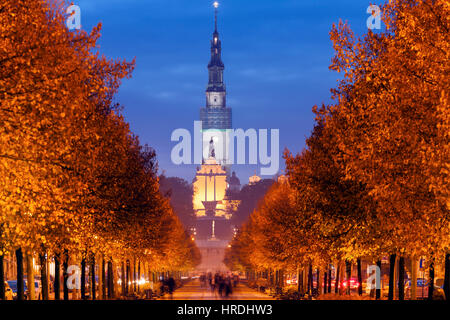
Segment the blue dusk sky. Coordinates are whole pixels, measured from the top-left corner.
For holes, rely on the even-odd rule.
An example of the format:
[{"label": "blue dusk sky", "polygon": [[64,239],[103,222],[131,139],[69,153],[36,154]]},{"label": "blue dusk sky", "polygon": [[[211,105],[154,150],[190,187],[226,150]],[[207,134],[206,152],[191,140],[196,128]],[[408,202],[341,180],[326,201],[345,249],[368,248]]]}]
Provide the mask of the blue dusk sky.
[{"label": "blue dusk sky", "polygon": [[[348,22],[357,34],[367,33],[366,21],[369,16],[365,11],[372,2],[368,0],[246,0],[221,0],[219,11],[219,31],[222,43],[228,106],[233,109],[233,128],[255,128],[280,129],[280,157],[285,147],[297,154],[302,150],[314,124],[312,106],[330,102],[330,88],[334,87],[339,75],[328,70],[333,53],[329,32],[333,24],[341,19]],[[176,144],[170,140],[172,131],[180,127],[193,131],[193,122],[199,119],[199,109],[205,105],[205,91],[208,79],[207,67],[210,57],[210,41],[214,27],[214,9],[212,0],[77,0],[73,2],[81,7],[82,28],[88,31],[99,22],[103,23],[100,51],[108,57],[132,60],[136,56],[136,68],[131,79],[123,82],[116,100],[124,107],[123,113],[133,132],[139,136],[142,144],[147,144],[156,149],[160,170],[168,176],[178,176],[191,181],[195,174],[195,165],[173,165],[170,158],[171,150]],[[234,169],[244,185],[258,167],[247,165],[234,165]],[[284,167],[280,158],[280,170]]]}]

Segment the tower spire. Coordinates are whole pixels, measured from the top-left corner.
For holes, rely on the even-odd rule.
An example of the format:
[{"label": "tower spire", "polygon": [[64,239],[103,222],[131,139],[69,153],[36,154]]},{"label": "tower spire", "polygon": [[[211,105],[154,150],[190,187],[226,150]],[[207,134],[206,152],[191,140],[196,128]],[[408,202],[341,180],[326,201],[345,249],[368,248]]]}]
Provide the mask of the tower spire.
[{"label": "tower spire", "polygon": [[[224,65],[221,58],[221,42],[219,38],[219,33],[217,27],[219,2],[215,1],[213,5],[215,9],[215,29],[213,34],[213,38],[211,42],[211,59],[208,65],[209,73],[209,81],[208,85],[207,92],[225,92],[225,87],[224,83],[223,78]],[[207,101],[209,106],[212,103],[217,106],[221,105],[221,106],[225,107],[225,99],[219,99],[215,96],[216,97],[212,100]]]},{"label": "tower spire", "polygon": [[217,21],[218,23],[218,12],[219,2],[217,1],[215,1],[213,5],[214,5],[215,11],[215,31],[216,33],[218,29],[217,25],[218,25]]},{"label": "tower spire", "polygon": [[[228,154],[229,156],[228,146],[227,129],[232,129],[232,115],[231,108],[227,108],[226,97],[227,93],[224,81],[224,71],[225,67],[221,57],[222,51],[221,42],[218,29],[218,16],[219,0],[214,0],[213,4],[214,10],[214,30],[211,41],[211,57],[208,66],[209,81],[206,90],[206,106],[200,110],[200,120],[202,121],[203,135],[202,141],[203,149],[209,145],[210,153],[203,152],[203,160],[207,160],[212,155],[220,165],[228,166]],[[227,175],[229,171],[227,166]],[[213,141],[210,140],[214,137]]]}]

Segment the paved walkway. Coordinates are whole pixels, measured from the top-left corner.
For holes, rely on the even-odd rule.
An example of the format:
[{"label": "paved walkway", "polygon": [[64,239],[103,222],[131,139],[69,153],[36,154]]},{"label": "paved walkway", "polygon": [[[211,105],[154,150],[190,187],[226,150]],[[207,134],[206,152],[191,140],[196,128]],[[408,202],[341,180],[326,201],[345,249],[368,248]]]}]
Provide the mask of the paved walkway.
[{"label": "paved walkway", "polygon": [[[175,291],[173,295],[173,300],[273,300],[273,298],[265,294],[261,293],[249,288],[243,284],[239,284],[235,289],[234,287],[233,293],[227,298],[223,297],[223,298],[220,297],[217,291],[213,292],[209,288],[201,288],[199,280],[195,280],[191,282],[186,284],[181,288]],[[166,300],[170,299],[169,295],[167,294],[161,299]]]}]

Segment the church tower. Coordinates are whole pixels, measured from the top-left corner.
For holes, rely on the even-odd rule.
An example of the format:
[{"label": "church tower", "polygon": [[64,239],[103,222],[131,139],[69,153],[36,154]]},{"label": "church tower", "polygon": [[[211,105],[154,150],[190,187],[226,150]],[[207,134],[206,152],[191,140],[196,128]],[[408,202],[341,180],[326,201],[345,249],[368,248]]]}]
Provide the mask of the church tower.
[{"label": "church tower", "polygon": [[226,103],[226,88],[224,82],[224,66],[221,55],[221,43],[217,27],[218,2],[215,2],[215,27],[211,43],[211,58],[208,65],[209,79],[206,91],[206,106],[200,109],[200,118],[202,122],[203,156],[203,163],[197,170],[193,183],[194,194],[193,199],[193,208],[196,216],[195,233],[196,243],[202,254],[202,262],[196,269],[206,272],[210,271],[227,270],[223,262],[225,250],[232,235],[231,217],[238,202],[229,197],[229,189],[235,192],[241,187],[236,175],[230,176],[230,165],[228,148],[229,144],[227,129],[232,129],[232,114]]},{"label": "church tower", "polygon": [[222,52],[221,43],[218,30],[218,2],[214,2],[215,12],[215,27],[211,42],[211,58],[208,65],[209,79],[206,91],[206,107],[200,109],[200,120],[202,121],[203,135],[203,161],[207,160],[210,156],[210,141],[214,142],[215,158],[218,164],[224,166],[228,175],[230,161],[229,160],[229,139],[226,130],[232,128],[232,113],[231,108],[228,108],[226,102],[226,87],[224,81],[224,64],[221,56]]}]

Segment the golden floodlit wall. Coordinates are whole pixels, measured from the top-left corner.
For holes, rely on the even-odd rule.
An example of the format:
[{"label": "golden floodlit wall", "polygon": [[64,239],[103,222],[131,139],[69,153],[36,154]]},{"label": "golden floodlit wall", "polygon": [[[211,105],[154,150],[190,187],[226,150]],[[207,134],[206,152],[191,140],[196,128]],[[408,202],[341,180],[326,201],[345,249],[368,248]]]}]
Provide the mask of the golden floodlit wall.
[{"label": "golden floodlit wall", "polygon": [[193,206],[197,217],[205,216],[205,209],[202,201],[218,201],[216,209],[216,216],[225,216],[225,204],[224,200],[227,187],[227,177],[226,172],[217,162],[213,157],[205,161],[205,162],[197,172],[195,180],[193,184],[194,188]]}]

